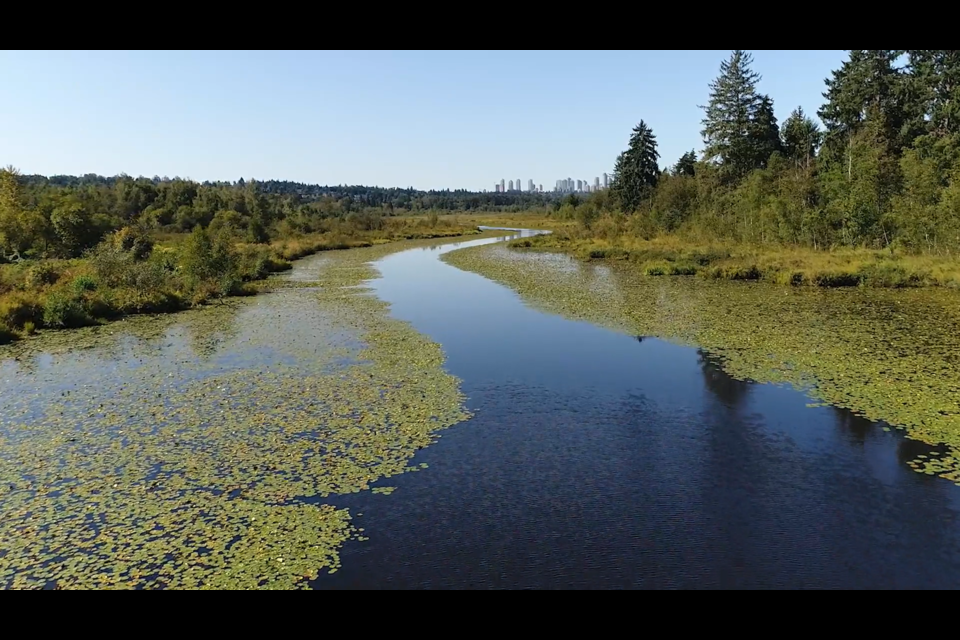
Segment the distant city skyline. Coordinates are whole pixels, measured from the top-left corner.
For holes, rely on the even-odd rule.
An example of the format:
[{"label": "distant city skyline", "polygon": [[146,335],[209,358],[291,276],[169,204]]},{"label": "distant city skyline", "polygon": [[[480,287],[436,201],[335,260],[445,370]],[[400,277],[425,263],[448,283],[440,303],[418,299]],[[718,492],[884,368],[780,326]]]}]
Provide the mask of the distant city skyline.
[{"label": "distant city skyline", "polygon": [[[182,176],[200,181],[271,180],[406,188],[488,190],[505,164],[530,169],[520,184],[528,190],[531,175],[549,190],[557,177],[594,181],[597,172],[610,172],[619,153],[626,149],[632,127],[643,118],[657,135],[662,167],[672,166],[686,150],[702,151],[701,108],[729,50],[627,51],[20,51],[0,50],[0,84],[13,99],[6,101],[0,124],[0,165],[11,164],[27,174]],[[753,51],[754,68],[762,77],[758,89],[773,99],[776,118],[782,123],[797,105],[813,118],[823,102],[824,79],[848,57],[845,51]],[[589,78],[589,90],[570,92],[546,105],[543,98],[580,76]],[[523,85],[524,91],[507,97],[489,86]],[[224,96],[246,94],[246,98],[224,107]],[[112,69],[107,76],[90,76],[89,69]]]},{"label": "distant city skyline", "polygon": [[[601,176],[595,176],[592,181],[585,179],[578,179],[568,178],[560,179],[555,182],[554,193],[592,193],[609,187],[609,177],[607,173],[603,173],[601,183]],[[542,184],[537,185],[533,179],[528,179],[525,190],[521,188],[522,183],[521,179],[508,180],[501,178],[499,182],[495,182],[493,192],[498,193],[543,193],[543,188]]]}]

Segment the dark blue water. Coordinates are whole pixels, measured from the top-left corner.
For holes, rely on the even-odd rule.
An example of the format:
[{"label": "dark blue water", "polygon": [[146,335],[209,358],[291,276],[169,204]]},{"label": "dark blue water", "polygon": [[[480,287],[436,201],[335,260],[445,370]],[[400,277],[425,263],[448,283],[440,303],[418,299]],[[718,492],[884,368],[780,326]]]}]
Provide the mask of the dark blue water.
[{"label": "dark blue water", "polygon": [[930,449],[838,408],[807,408],[808,398],[792,389],[733,380],[703,352],[650,338],[632,337],[532,310],[507,288],[437,260],[449,246],[396,253],[377,264],[383,277],[373,283],[378,295],[392,304],[392,313],[444,345],[448,370],[462,379],[474,418],[444,432],[439,442],[416,455],[429,469],[379,482],[399,488],[391,495],[356,494],[336,501],[363,515],[357,519],[371,540],[346,545],[340,572],[317,580],[318,588],[959,588],[960,580],[960,487],[913,471],[905,463]]}]

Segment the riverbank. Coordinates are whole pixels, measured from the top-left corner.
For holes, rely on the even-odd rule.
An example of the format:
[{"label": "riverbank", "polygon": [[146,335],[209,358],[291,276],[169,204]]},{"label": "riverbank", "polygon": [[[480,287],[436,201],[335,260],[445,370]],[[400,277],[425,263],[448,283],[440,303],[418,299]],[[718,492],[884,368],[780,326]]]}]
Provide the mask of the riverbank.
[{"label": "riverbank", "polygon": [[742,283],[692,278],[647,278],[631,264],[622,261],[585,263],[563,254],[514,250],[502,245],[452,251],[441,258],[462,270],[471,271],[513,289],[530,305],[561,316],[605,326],[630,335],[659,337],[700,347],[718,358],[727,373],[741,380],[789,384],[828,404],[906,431],[908,437],[933,445],[946,445],[941,452],[912,460],[911,466],[930,475],[937,474],[960,484],[960,368],[960,292],[945,288],[910,289],[782,287],[761,283]]},{"label": "riverbank", "polygon": [[[436,440],[439,431],[469,418],[458,379],[445,371],[442,347],[391,315],[365,282],[378,275],[374,261],[395,252],[458,240],[405,241],[315,255],[297,262],[268,295],[158,318],[132,317],[111,325],[77,329],[77,338],[65,346],[61,332],[49,332],[0,350],[0,395],[6,399],[0,418],[0,503],[5,515],[0,525],[0,588],[159,588],[272,589],[303,588],[322,571],[334,572],[340,567],[339,547],[348,540],[366,538],[358,514],[334,504],[337,496],[371,490],[378,480],[423,468],[409,460]],[[377,486],[376,499],[389,500],[390,487]]]},{"label": "riverbank", "polygon": [[238,243],[229,233],[212,234],[202,228],[194,234],[169,234],[153,237],[129,228],[110,235],[86,257],[72,260],[36,260],[0,266],[0,344],[21,339],[43,329],[69,329],[100,324],[128,315],[174,313],[226,297],[253,295],[268,287],[267,279],[269,275],[291,269],[291,261],[324,251],[364,248],[404,240],[441,238],[478,235],[476,225],[453,218],[424,217],[383,219],[378,229],[362,229],[344,225],[326,233],[279,238],[263,244]]},{"label": "riverbank", "polygon": [[641,274],[649,276],[696,276],[713,280],[762,281],[783,285],[828,288],[850,287],[903,288],[934,287],[960,288],[960,260],[948,257],[913,255],[884,250],[850,249],[831,251],[784,247],[762,247],[719,242],[692,242],[673,236],[654,238],[649,240],[623,235],[600,236],[569,225],[557,228],[554,234],[511,241],[510,246],[523,250],[562,251],[583,260],[621,262]]}]

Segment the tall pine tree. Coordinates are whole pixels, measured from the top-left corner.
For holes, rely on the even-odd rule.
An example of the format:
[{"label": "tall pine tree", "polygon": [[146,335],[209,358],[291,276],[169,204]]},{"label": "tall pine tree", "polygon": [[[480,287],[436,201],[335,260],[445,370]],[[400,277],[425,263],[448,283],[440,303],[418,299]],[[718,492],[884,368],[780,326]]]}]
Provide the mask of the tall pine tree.
[{"label": "tall pine tree", "polygon": [[797,107],[784,122],[781,129],[782,147],[783,154],[798,166],[809,168],[816,154],[821,142],[822,134],[817,123],[804,114],[802,107]]},{"label": "tall pine tree", "polygon": [[850,143],[851,137],[861,129],[864,122],[870,119],[876,125],[871,128],[871,135],[888,146],[890,152],[897,154],[912,142],[922,118],[922,107],[912,92],[905,73],[895,64],[904,52],[900,50],[851,50],[849,59],[826,80],[827,91],[823,94],[827,101],[818,113],[826,128],[824,145],[830,159],[839,160],[844,154],[844,148]]},{"label": "tall pine tree", "polygon": [[761,76],[751,69],[752,55],[742,50],[735,50],[729,59],[721,63],[720,74],[710,85],[710,99],[708,105],[702,107],[705,111],[702,134],[705,143],[704,160],[720,161],[723,172],[729,177],[739,179],[757,166],[758,146],[757,142],[758,128],[757,116],[764,104],[762,96],[758,95],[756,88]]},{"label": "tall pine tree", "polygon": [[673,173],[678,176],[682,175],[691,176],[695,175],[696,162],[697,160],[695,152],[692,150],[683,154],[673,168]]},{"label": "tall pine tree", "polygon": [[917,92],[922,103],[923,114],[928,117],[928,131],[938,138],[960,133],[960,50],[909,50],[909,69]]},{"label": "tall pine tree", "polygon": [[643,200],[658,183],[660,172],[658,161],[659,157],[656,138],[651,130],[642,119],[633,129],[628,149],[618,156],[614,169],[612,190],[620,202],[622,208],[626,211],[635,211]]},{"label": "tall pine tree", "polygon": [[765,167],[770,157],[774,152],[781,151],[780,129],[775,116],[772,99],[766,95],[762,95],[756,110],[751,120],[750,131],[750,139],[753,149],[753,167]]}]

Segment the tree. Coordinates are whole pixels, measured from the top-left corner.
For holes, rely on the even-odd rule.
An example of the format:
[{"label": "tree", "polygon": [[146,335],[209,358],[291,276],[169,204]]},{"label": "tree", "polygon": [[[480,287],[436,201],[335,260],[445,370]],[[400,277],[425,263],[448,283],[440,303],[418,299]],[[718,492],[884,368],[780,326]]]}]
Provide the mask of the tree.
[{"label": "tree", "polygon": [[762,95],[750,122],[749,137],[753,151],[752,168],[761,168],[766,167],[768,161],[773,153],[781,150],[780,130],[774,113],[773,102],[769,96]]},{"label": "tree", "polygon": [[656,137],[643,119],[633,128],[628,149],[619,155],[614,168],[613,189],[625,211],[635,211],[652,188],[656,186],[660,176],[659,159]]},{"label": "tree", "polygon": [[823,136],[818,125],[804,113],[802,107],[797,107],[784,122],[781,129],[782,151],[785,156],[799,166],[809,169],[811,162],[815,157]]},{"label": "tree", "polygon": [[826,80],[827,91],[823,94],[827,101],[818,113],[826,128],[824,145],[831,159],[841,159],[853,135],[859,131],[868,120],[876,122],[871,136],[889,147],[890,152],[898,153],[912,142],[918,133],[923,115],[922,100],[912,91],[906,75],[896,64],[903,52],[899,50],[851,50],[849,59]]},{"label": "tree", "polygon": [[676,176],[684,175],[691,176],[695,175],[696,162],[697,160],[695,152],[691,150],[682,155],[674,167],[673,172]]},{"label": "tree", "polygon": [[927,125],[928,131],[937,137],[960,134],[960,50],[908,50],[909,62],[908,67],[914,87],[923,106],[923,112],[929,119]]},{"label": "tree", "polygon": [[704,160],[719,161],[727,177],[739,180],[757,166],[756,160],[758,148],[754,141],[758,131],[756,122],[758,112],[763,105],[763,98],[757,94],[756,88],[761,76],[750,68],[753,56],[742,50],[734,50],[729,59],[721,63],[720,74],[710,85],[710,95],[709,104],[700,107],[705,110],[702,133],[705,145]]}]

